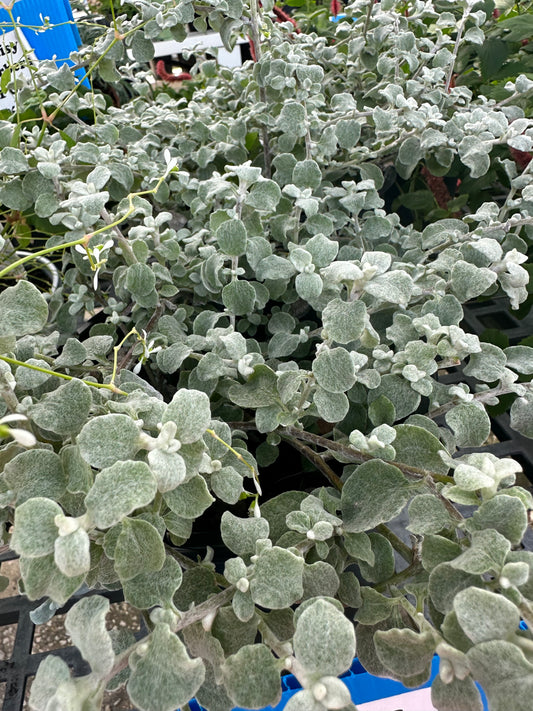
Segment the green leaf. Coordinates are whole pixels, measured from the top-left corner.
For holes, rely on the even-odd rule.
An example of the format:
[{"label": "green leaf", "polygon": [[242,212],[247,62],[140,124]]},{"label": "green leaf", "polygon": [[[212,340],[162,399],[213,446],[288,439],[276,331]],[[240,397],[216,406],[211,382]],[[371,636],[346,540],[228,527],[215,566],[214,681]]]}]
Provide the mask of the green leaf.
[{"label": "green leaf", "polygon": [[131,580],[141,573],[147,573],[160,571],[165,561],[165,550],[163,542],[156,528],[146,521],[139,519],[125,518],[121,524],[121,529],[115,546],[114,555],[115,568],[120,577],[121,581]]},{"label": "green leaf", "polygon": [[378,398],[370,403],[368,409],[368,415],[373,425],[377,427],[383,424],[392,425],[396,419],[396,413],[393,403],[385,396],[381,394]]},{"label": "green leaf", "polygon": [[0,171],[5,174],[10,175],[26,172],[29,167],[27,158],[23,151],[18,148],[10,147],[9,146],[4,148],[0,152]]},{"label": "green leaf", "polygon": [[[319,297],[323,290],[323,281],[319,274],[313,273],[301,273],[296,276],[295,285],[298,296],[305,301],[312,302]],[[298,340],[299,343],[299,337],[295,336]]]},{"label": "green leaf", "polygon": [[177,431],[175,437],[183,444],[188,444],[199,441],[211,423],[211,414],[209,398],[204,392],[192,389],[181,389],[176,392],[168,406],[162,418],[163,423],[173,421],[177,426]]},{"label": "green leaf", "polygon": [[231,219],[223,222],[216,231],[215,235],[221,250],[226,254],[230,256],[238,257],[245,254],[247,245],[247,231],[243,221],[236,219]]},{"label": "green leaf", "polygon": [[26,280],[19,280],[16,286],[5,288],[0,294],[0,337],[13,336],[20,337],[26,335],[40,332],[48,321],[48,306],[46,300],[35,286]]},{"label": "green leaf", "polygon": [[440,440],[424,428],[415,425],[403,424],[395,426],[396,436],[393,445],[396,452],[395,460],[404,464],[442,474],[447,474],[449,467],[439,455],[439,451],[446,451]]},{"label": "green leaf", "polygon": [[371,624],[375,624],[389,618],[392,610],[396,603],[390,598],[386,597],[373,588],[366,586],[361,586],[361,593],[362,603],[357,612],[355,619],[363,625]]},{"label": "green leaf", "polygon": [[324,707],[322,703],[317,702],[311,690],[302,689],[289,698],[285,706],[284,707],[285,711],[323,711]]},{"label": "green leaf", "polygon": [[211,489],[216,496],[226,503],[233,504],[237,503],[243,491],[243,478],[232,466],[226,466],[211,474]]},{"label": "green leaf", "polygon": [[28,500],[15,509],[14,528],[10,544],[11,548],[19,555],[26,558],[34,558],[48,555],[53,552],[55,540],[59,534],[54,518],[62,513],[61,507],[56,502],[46,498],[36,497]]},{"label": "green leaf", "polygon": [[520,621],[520,614],[518,608],[511,602],[499,594],[476,587],[471,587],[457,593],[453,602],[453,607],[460,625],[468,637],[476,644],[496,639],[508,639],[518,628]]},{"label": "green leaf", "polygon": [[36,497],[43,497],[54,500],[59,500],[66,490],[67,479],[58,455],[51,451],[35,449],[23,452],[12,459],[5,465],[3,475],[4,482],[16,495],[16,504],[20,505],[26,500]]},{"label": "green leaf", "polygon": [[533,394],[528,392],[524,396],[516,398],[511,407],[510,414],[510,423],[512,428],[521,434],[529,438],[533,438]]},{"label": "green leaf", "polygon": [[79,528],[67,535],[60,536],[55,540],[54,551],[54,560],[59,570],[65,575],[69,577],[75,577],[87,574],[89,572],[91,563],[90,554],[90,540],[86,530]]},{"label": "green leaf", "polygon": [[409,521],[408,530],[417,535],[431,534],[438,533],[443,529],[453,527],[454,525],[443,503],[432,494],[423,494],[415,497],[410,504],[408,509]]},{"label": "green leaf", "polygon": [[31,686],[29,701],[29,705],[31,709],[37,709],[46,708],[60,686],[70,681],[71,675],[68,665],[58,655],[47,655],[40,664],[35,677]]},{"label": "green leaf", "polygon": [[490,433],[491,427],[490,419],[483,406],[475,403],[463,403],[456,406],[445,414],[445,418],[446,422],[453,431],[456,439],[456,443],[458,447],[481,447],[487,439]]},{"label": "green leaf", "polygon": [[125,288],[135,297],[143,298],[153,292],[156,282],[156,278],[155,274],[148,264],[137,263],[128,266],[125,275]]},{"label": "green leaf", "polygon": [[164,501],[174,513],[185,519],[195,519],[202,515],[206,509],[210,506],[214,499],[209,492],[204,478],[200,475],[196,475],[174,489],[163,494]]},{"label": "green leaf", "polygon": [[341,497],[341,504],[345,529],[350,532],[362,532],[373,528],[381,523],[389,521],[401,512],[411,495],[409,482],[397,467],[379,460],[372,460],[361,465],[349,476],[343,487]]},{"label": "green leaf", "polygon": [[377,631],[374,638],[377,655],[384,666],[392,671],[394,675],[401,677],[407,677],[419,674],[430,676],[431,662],[435,650],[436,644],[433,634],[429,631],[418,633],[408,629],[393,629],[385,631]]},{"label": "green leaf", "polygon": [[442,536],[429,534],[425,534],[422,544],[422,563],[425,570],[431,571],[441,563],[451,561],[462,553],[462,549],[460,545]]},{"label": "green leaf", "polygon": [[277,392],[277,376],[267,365],[259,364],[254,367],[254,371],[249,377],[246,383],[233,385],[229,390],[228,395],[232,402],[242,407],[253,408],[269,406],[277,403],[279,399]]},{"label": "green leaf", "polygon": [[261,509],[262,517],[268,521],[270,528],[270,538],[275,543],[288,529],[286,522],[286,516],[291,512],[299,509],[301,503],[307,496],[305,492],[299,491],[287,491],[267,501],[261,505]]},{"label": "green leaf", "polygon": [[412,279],[406,272],[398,270],[394,270],[376,277],[367,283],[364,288],[367,293],[382,301],[394,304],[404,305],[408,304],[414,289],[414,284]]},{"label": "green leaf", "polygon": [[24,593],[30,600],[37,600],[45,596],[49,597],[60,606],[65,604],[83,582],[85,576],[69,577],[62,574],[55,564],[53,554],[34,559],[20,558],[20,568],[22,577]]},{"label": "green leaf", "polygon": [[362,604],[361,589],[359,581],[354,572],[350,571],[345,571],[338,576],[339,578],[338,599],[347,607],[360,608]]},{"label": "green leaf", "polygon": [[119,522],[136,509],[148,505],[153,499],[157,491],[157,481],[146,463],[142,462],[126,461],[128,462],[117,462],[110,467],[102,470],[96,477],[93,485],[85,498],[85,504],[87,512],[95,526],[103,530],[108,528]]},{"label": "green leaf", "polygon": [[504,374],[507,359],[505,353],[498,346],[488,343],[481,343],[481,352],[470,354],[469,362],[464,368],[465,375],[469,376],[488,383],[499,380]]},{"label": "green leaf", "polygon": [[[15,377],[18,387],[27,390],[39,387],[48,381],[52,376],[48,373],[42,372],[29,367],[21,366],[16,368]],[[47,362],[41,359],[29,358],[25,363],[29,366],[35,366],[41,368],[48,368]]]},{"label": "green leaf", "polygon": [[341,344],[346,344],[353,340],[358,339],[362,334],[365,327],[367,314],[366,305],[361,301],[357,301],[345,302],[337,298],[330,301],[322,313],[322,319],[325,333],[323,332],[322,337],[331,339]]},{"label": "green leaf", "polygon": [[430,574],[429,581],[429,593],[434,606],[440,612],[444,614],[450,612],[453,608],[453,602],[457,594],[461,591],[481,583],[481,577],[456,569],[449,563],[443,562],[435,567]]},{"label": "green leaf", "polygon": [[193,660],[188,656],[185,646],[174,632],[166,624],[158,623],[146,642],[131,655],[129,663],[132,670],[127,686],[127,690],[133,704],[141,711],[172,711],[183,706],[194,696],[204,680],[205,674],[204,662],[199,658]]},{"label": "green leaf", "polygon": [[317,386],[313,396],[313,401],[321,418],[327,422],[336,423],[344,419],[349,410],[349,401],[347,397],[344,393],[335,393],[329,392],[318,386]]},{"label": "green leaf", "polygon": [[79,380],[71,380],[41,399],[30,411],[31,418],[37,426],[60,435],[64,436],[77,434],[86,422],[92,405],[92,399],[89,386]]},{"label": "green leaf", "polygon": [[95,595],[83,599],[76,603],[67,614],[65,620],[65,627],[72,640],[73,644],[79,649],[83,657],[89,664],[94,674],[100,678],[104,677],[112,670],[115,660],[115,655],[113,650],[111,638],[105,626],[105,619],[110,607],[109,601],[103,597]]},{"label": "green leaf", "polygon": [[290,551],[276,546],[262,551],[254,565],[253,577],[250,583],[250,592],[255,603],[269,609],[283,609],[295,603],[303,594],[303,576],[304,560]]},{"label": "green leaf", "polygon": [[95,468],[102,469],[121,461],[133,459],[139,448],[139,429],[131,417],[123,414],[108,414],[93,418],[83,427],[77,439],[81,454],[85,461]]},{"label": "green leaf", "polygon": [[341,148],[348,149],[353,148],[358,143],[361,133],[361,124],[353,119],[346,119],[338,122],[335,127],[335,132],[338,144]]},{"label": "green leaf", "polygon": [[158,352],[156,356],[156,361],[159,368],[163,373],[170,374],[174,373],[180,368],[182,364],[192,351],[190,347],[181,342],[177,342],[168,347]]},{"label": "green leaf", "polygon": [[501,639],[480,643],[467,652],[467,657],[474,679],[480,682],[486,694],[491,711],[508,711],[511,698],[513,711],[530,711],[533,691],[533,665],[526,658],[523,652],[513,643]]},{"label": "green leaf", "polygon": [[480,60],[480,66],[482,78],[486,82],[494,78],[502,66],[509,55],[510,48],[508,43],[499,38],[487,37],[478,51],[478,55]]},{"label": "green leaf", "polygon": [[340,581],[334,567],[325,561],[318,561],[312,564],[305,564],[303,575],[303,586],[304,588],[303,599],[308,599],[318,597],[335,597],[339,588]]},{"label": "green leaf", "polygon": [[186,479],[186,466],[183,457],[177,453],[157,449],[148,452],[148,461],[151,470],[156,478],[159,492],[165,492],[169,491],[180,485]]},{"label": "green leaf", "polygon": [[511,548],[511,544],[506,538],[496,531],[492,529],[487,529],[473,532],[471,546],[455,559],[451,561],[451,565],[468,573],[477,574],[483,574],[489,572],[498,575],[503,567],[506,558]]},{"label": "green leaf", "polygon": [[146,63],[154,58],[154,43],[145,37],[144,33],[137,31],[133,36],[131,46],[131,50],[134,58],[137,62]]},{"label": "green leaf", "polygon": [[373,565],[375,561],[370,539],[365,532],[351,533],[344,531],[344,539],[343,537],[344,546],[349,554],[357,560],[362,560],[366,562],[370,565]]},{"label": "green leaf", "polygon": [[176,590],[180,587],[182,580],[182,571],[180,565],[168,554],[162,567],[159,571],[143,572],[123,583],[124,598],[132,605],[138,609],[149,609],[155,606],[165,607],[169,606]]},{"label": "green leaf", "polygon": [[484,267],[480,268],[474,265],[461,260],[457,260],[454,265],[451,274],[451,280],[453,291],[461,303],[463,303],[479,296],[486,292],[497,280],[497,274],[489,269]]},{"label": "green leaf", "polygon": [[228,311],[236,315],[241,316],[245,315],[253,311],[256,298],[256,292],[252,284],[246,281],[237,279],[231,281],[222,288],[222,300],[224,305]]},{"label": "green leaf", "polygon": [[68,338],[64,345],[60,355],[55,359],[55,363],[57,366],[64,367],[79,365],[87,359],[88,355],[84,345],[74,338]]},{"label": "green leaf", "polygon": [[298,162],[294,167],[292,174],[292,183],[302,189],[308,188],[315,189],[321,185],[322,179],[322,174],[318,163],[314,160],[306,160]]},{"label": "green leaf", "polygon": [[68,473],[68,477],[67,490],[71,493],[82,493],[86,494],[89,490],[93,480],[92,472],[90,467],[83,459],[77,445],[67,445],[62,448],[60,454],[63,470]]},{"label": "green leaf", "polygon": [[213,636],[221,643],[224,653],[227,655],[235,654],[245,645],[253,644],[257,636],[258,618],[254,615],[250,620],[243,622],[238,619],[232,607],[228,606],[218,610],[212,629]]},{"label": "green leaf", "polygon": [[276,209],[281,197],[281,190],[278,184],[272,180],[265,179],[261,179],[253,185],[245,200],[245,204],[259,211],[266,212],[272,212]]},{"label": "green leaf", "polygon": [[307,673],[318,679],[324,676],[338,676],[351,667],[355,653],[355,634],[353,624],[337,608],[327,601],[319,599],[307,607],[298,618],[293,641],[294,652],[298,661],[304,668]]},{"label": "green leaf", "polygon": [[520,346],[513,346],[503,349],[507,360],[506,366],[520,373],[529,375],[533,374],[533,347],[518,345]]},{"label": "green leaf", "polygon": [[371,565],[363,561],[359,561],[359,566],[361,574],[366,581],[378,583],[388,580],[394,574],[395,564],[394,551],[390,542],[383,535],[373,532],[368,534],[370,539],[374,556],[374,564]]},{"label": "green leaf", "polygon": [[533,35],[533,17],[527,13],[520,13],[512,17],[504,20],[498,23],[499,28],[510,31],[504,33],[505,41],[512,42],[520,41],[523,39],[530,39]]},{"label": "green leaf", "polygon": [[344,393],[352,387],[356,380],[354,364],[350,355],[345,348],[338,347],[331,349],[326,348],[322,349],[314,360],[312,365],[312,369],[318,384],[322,388],[328,392],[335,393]]},{"label": "green leaf", "polygon": [[269,704],[273,706],[279,702],[281,697],[281,687],[280,674],[274,657],[268,648],[263,644],[245,645],[235,654],[228,657],[225,662],[222,671],[225,686],[230,697],[236,705],[242,706],[248,709],[260,709]]},{"label": "green leaf", "polygon": [[416,410],[420,403],[420,394],[413,390],[408,381],[398,375],[392,374],[388,374],[382,377],[380,385],[369,392],[368,399],[370,403],[382,395],[388,398],[395,408],[396,416],[396,420],[400,420],[406,417]]},{"label": "green leaf", "polygon": [[526,530],[528,521],[526,508],[519,498],[502,494],[500,494],[483,503],[467,522],[467,529],[471,531],[489,529],[494,529],[508,539],[512,545],[519,545]]},{"label": "green leaf", "polygon": [[483,702],[479,691],[471,677],[467,677],[463,680],[455,677],[448,683],[444,683],[438,675],[432,683],[431,692],[431,704],[440,711],[483,711]]},{"label": "green leaf", "polygon": [[233,515],[230,511],[225,511],[221,519],[221,533],[224,544],[235,554],[241,556],[250,555],[255,553],[257,540],[268,538],[269,534],[269,525],[267,520],[263,518],[240,518]]},{"label": "green leaf", "polygon": [[278,127],[284,133],[298,137],[304,136],[306,132],[306,112],[302,104],[292,101],[285,101],[278,120]]}]

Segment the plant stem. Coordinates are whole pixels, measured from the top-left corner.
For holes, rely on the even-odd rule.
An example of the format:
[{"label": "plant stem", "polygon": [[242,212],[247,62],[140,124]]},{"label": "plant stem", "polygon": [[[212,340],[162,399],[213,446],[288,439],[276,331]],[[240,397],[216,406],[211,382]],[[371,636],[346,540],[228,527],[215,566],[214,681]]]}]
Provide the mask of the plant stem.
[{"label": "plant stem", "polygon": [[124,253],[129,258],[125,260],[130,264],[138,263],[138,261],[129,242],[122,232],[117,224],[113,222],[111,216],[105,208],[101,212],[101,216],[104,220],[109,228],[112,228],[117,236],[118,241]]},{"label": "plant stem", "polygon": [[391,585],[398,585],[415,576],[424,570],[419,560],[413,562],[405,569],[395,574],[387,580],[374,586],[377,591],[381,592],[387,589]]},{"label": "plant stem", "polygon": [[449,92],[454,71],[455,63],[459,49],[467,19],[470,13],[472,5],[469,1],[465,8],[457,31],[457,35],[447,76],[445,86],[446,92]]},{"label": "plant stem", "polygon": [[374,5],[374,0],[370,0],[369,3],[367,10],[367,13],[365,18],[365,22],[363,30],[363,37],[366,39],[367,34]]},{"label": "plant stem", "polygon": [[[260,17],[259,3],[258,0],[250,0],[250,27],[252,42],[254,46],[255,54],[255,61],[260,61],[262,53],[260,33],[259,29]],[[265,177],[270,179],[272,174],[271,165],[272,158],[271,154],[270,143],[267,127],[262,124],[261,129],[263,148]],[[260,85],[259,90],[260,100],[264,105],[268,104],[265,87]]]},{"label": "plant stem", "polygon": [[56,251],[65,249],[79,245],[87,244],[92,235],[84,235],[84,237],[70,242],[43,249],[26,256],[22,257],[9,265],[0,271],[0,278],[1,278],[21,265],[33,260],[36,258]]},{"label": "plant stem", "polygon": [[[473,394],[473,398],[477,402],[483,403],[489,401],[493,398],[512,393],[514,392],[514,388],[512,387],[499,386],[492,389]],[[444,414],[461,403],[459,402],[453,401],[440,406],[440,407],[428,412],[428,418],[435,419]]]},{"label": "plant stem", "polygon": [[[301,430],[293,426],[289,426],[281,430],[280,434],[284,433],[294,438],[306,441],[334,452],[337,452],[350,461],[360,463],[376,459],[376,458],[366,454],[350,446],[347,446],[312,433]],[[430,477],[434,480],[443,483],[453,483],[453,478],[436,472],[395,461],[391,463],[407,475],[417,479],[423,479]]]},{"label": "plant stem", "polygon": [[376,527],[376,531],[388,540],[396,551],[410,564],[413,562],[413,550],[406,544],[391,530],[384,524],[380,524]]},{"label": "plant stem", "polygon": [[0,360],[16,366],[19,366],[34,370],[66,380],[79,380],[89,386],[99,389],[106,389],[116,394],[127,395],[127,393],[117,388],[112,381],[110,384],[96,383],[86,380],[77,378],[45,368],[44,368],[13,359],[6,356],[0,355]]},{"label": "plant stem", "polygon": [[229,586],[229,587],[200,604],[196,606],[184,613],[178,622],[176,628],[176,632],[181,630],[201,620],[209,614],[230,602],[235,592],[235,586]]},{"label": "plant stem", "polygon": [[251,470],[254,483],[256,490],[259,495],[262,495],[262,491],[260,485],[258,475],[255,468],[238,452],[221,438],[217,435],[215,431],[211,429],[207,429],[206,432],[216,440],[225,446],[229,451],[233,453],[236,458],[247,466]]},{"label": "plant stem", "polygon": [[342,490],[343,482],[333,470],[329,466],[319,454],[314,451],[309,447],[293,437],[281,434],[282,439],[287,442],[295,449],[305,456],[328,480],[338,491]]}]

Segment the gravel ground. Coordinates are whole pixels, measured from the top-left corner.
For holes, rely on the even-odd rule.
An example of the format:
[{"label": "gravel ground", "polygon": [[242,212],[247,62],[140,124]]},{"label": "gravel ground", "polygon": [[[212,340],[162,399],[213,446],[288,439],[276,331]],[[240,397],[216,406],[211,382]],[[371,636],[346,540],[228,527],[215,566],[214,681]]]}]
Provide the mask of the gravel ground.
[{"label": "gravel ground", "polygon": [[[32,648],[32,653],[52,651],[70,645],[70,639],[65,629],[64,624],[65,615],[57,615],[48,622],[35,627],[35,633]],[[134,609],[126,602],[112,604],[107,617],[107,625],[109,629],[128,627],[134,631],[138,631],[140,627],[138,615]],[[8,561],[1,564],[1,574],[7,576],[10,581],[8,588],[0,593],[0,598],[6,598],[18,595],[17,582],[20,577],[18,561]],[[102,711],[131,711],[132,707],[124,688],[105,695]],[[10,659],[13,651],[17,625],[12,624],[0,627],[0,660]],[[23,711],[29,711],[28,698],[32,679],[28,679],[26,695]],[[5,683],[0,683],[0,710],[3,704],[5,689]]]}]

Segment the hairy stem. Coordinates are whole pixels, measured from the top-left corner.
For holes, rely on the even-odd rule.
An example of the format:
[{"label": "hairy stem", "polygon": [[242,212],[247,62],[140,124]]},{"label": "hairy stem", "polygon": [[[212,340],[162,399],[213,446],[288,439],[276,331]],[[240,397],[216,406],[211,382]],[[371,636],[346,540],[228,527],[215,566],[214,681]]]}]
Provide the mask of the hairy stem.
[{"label": "hairy stem", "polygon": [[320,471],[336,489],[340,491],[343,485],[342,481],[338,476],[324,460],[321,456],[309,447],[298,440],[292,437],[282,434],[282,439],[288,442],[292,447],[298,451]]}]

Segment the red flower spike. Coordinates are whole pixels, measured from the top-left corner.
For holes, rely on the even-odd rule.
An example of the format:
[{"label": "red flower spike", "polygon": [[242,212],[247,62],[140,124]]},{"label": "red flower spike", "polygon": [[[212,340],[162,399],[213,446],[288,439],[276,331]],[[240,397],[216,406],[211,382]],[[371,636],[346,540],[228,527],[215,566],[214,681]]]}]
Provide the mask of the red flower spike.
[{"label": "red flower spike", "polygon": [[170,83],[180,81],[193,79],[189,73],[185,72],[180,73],[179,75],[175,75],[166,71],[164,60],[159,60],[156,65],[156,72],[158,77],[164,81]]},{"label": "red flower spike", "polygon": [[254,42],[250,36],[248,36],[251,57],[253,61],[253,62],[257,62],[257,57],[256,55]]},{"label": "red flower spike", "polygon": [[330,9],[330,14],[334,17],[335,17],[340,14],[342,8],[339,0],[331,0]]},{"label": "red flower spike", "polygon": [[510,153],[518,168],[522,169],[522,170],[526,168],[532,159],[532,154],[527,152],[521,151],[515,148],[509,147]]},{"label": "red flower spike", "polygon": [[297,33],[300,33],[301,31],[294,19],[280,8],[274,5],[273,11],[276,16],[277,22],[290,22],[294,27]]}]

